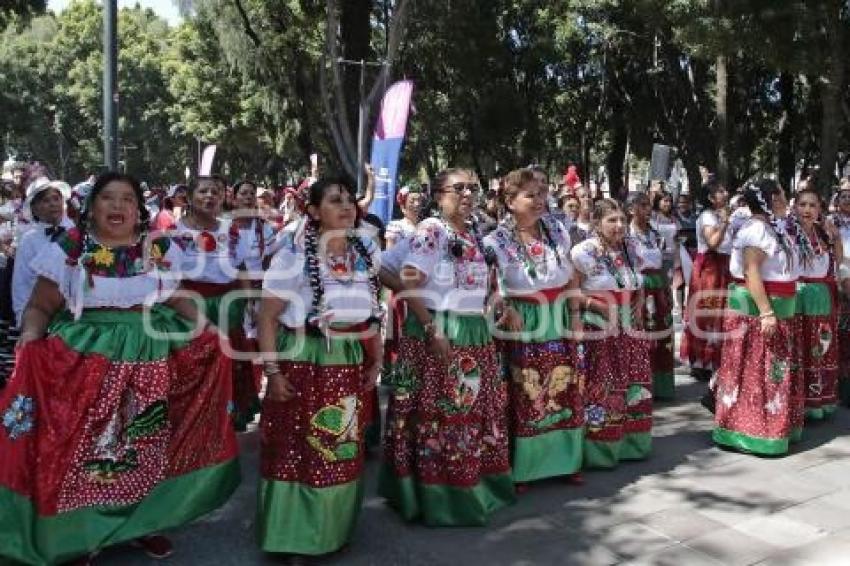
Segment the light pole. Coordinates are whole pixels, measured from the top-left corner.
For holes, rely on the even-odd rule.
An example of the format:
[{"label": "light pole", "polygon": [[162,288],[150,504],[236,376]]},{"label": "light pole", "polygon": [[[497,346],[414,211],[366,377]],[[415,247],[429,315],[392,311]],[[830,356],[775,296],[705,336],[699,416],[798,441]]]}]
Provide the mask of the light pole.
[{"label": "light pole", "polygon": [[103,58],[104,62],[103,77],[103,130],[104,152],[104,166],[112,172],[118,169],[118,132],[117,123],[118,115],[117,64],[117,0],[104,0],[104,51]]},{"label": "light pole", "polygon": [[388,64],[386,60],[374,61],[368,61],[362,60],[356,61],[339,58],[336,63],[347,65],[360,66],[359,87],[358,122],[357,143],[357,194],[362,196],[364,189],[363,185],[364,177],[363,165],[365,160],[366,130],[367,125],[366,121],[367,103],[365,89],[365,75],[367,66],[377,67],[382,68]]}]

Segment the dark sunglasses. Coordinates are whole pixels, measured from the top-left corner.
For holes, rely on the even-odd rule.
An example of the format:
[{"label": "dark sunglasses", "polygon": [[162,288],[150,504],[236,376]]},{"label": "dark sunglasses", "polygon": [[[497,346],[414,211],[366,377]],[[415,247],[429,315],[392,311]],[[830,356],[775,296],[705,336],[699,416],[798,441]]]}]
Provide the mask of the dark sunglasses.
[{"label": "dark sunglasses", "polygon": [[465,192],[468,192],[474,195],[480,193],[481,187],[476,183],[464,183],[460,182],[452,185],[447,185],[441,188],[441,192],[445,192],[452,189],[456,194],[461,195]]}]

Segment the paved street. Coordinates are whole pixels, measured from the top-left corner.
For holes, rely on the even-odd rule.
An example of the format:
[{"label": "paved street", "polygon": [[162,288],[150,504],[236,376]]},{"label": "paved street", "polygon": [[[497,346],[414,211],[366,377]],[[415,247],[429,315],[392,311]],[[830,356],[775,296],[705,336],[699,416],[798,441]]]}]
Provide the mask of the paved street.
[{"label": "paved street", "polygon": [[[803,441],[788,457],[773,459],[750,457],[720,450],[711,444],[708,432],[712,421],[697,401],[705,386],[681,374],[677,381],[678,402],[657,405],[653,457],[645,462],[624,464],[615,471],[586,473],[586,486],[572,487],[554,480],[537,484],[512,507],[499,513],[488,528],[433,529],[404,523],[375,496],[376,459],[372,457],[367,474],[370,485],[356,535],[349,550],[321,563],[345,565],[429,565],[484,564],[497,565],[582,564],[737,565],[848,564],[850,553],[850,437],[844,436],[850,427],[850,411],[842,409],[833,422],[807,427]],[[244,482],[228,506],[197,523],[172,533],[178,550],[168,565],[274,563],[255,548],[253,532],[254,495],[257,477],[257,434],[251,432],[241,437]],[[119,548],[106,551],[96,563],[119,566],[150,563],[135,549]]]}]

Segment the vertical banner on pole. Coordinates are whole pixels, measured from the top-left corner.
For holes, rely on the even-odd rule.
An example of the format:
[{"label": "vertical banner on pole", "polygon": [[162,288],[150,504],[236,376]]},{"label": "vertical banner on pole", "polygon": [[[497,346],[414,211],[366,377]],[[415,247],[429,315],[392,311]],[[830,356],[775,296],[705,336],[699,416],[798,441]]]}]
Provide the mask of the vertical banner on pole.
[{"label": "vertical banner on pole", "polygon": [[392,85],[385,94],[382,103],[381,112],[374,135],[370,160],[375,176],[375,196],[369,211],[376,215],[386,224],[391,220],[396,189],[398,164],[407,125],[413,88],[412,81],[401,81]]}]

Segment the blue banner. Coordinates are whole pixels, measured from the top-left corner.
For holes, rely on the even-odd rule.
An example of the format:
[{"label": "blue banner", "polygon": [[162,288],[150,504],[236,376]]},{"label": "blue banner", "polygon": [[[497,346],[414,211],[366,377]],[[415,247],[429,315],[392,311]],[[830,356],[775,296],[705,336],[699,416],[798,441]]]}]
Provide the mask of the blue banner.
[{"label": "blue banner", "polygon": [[391,220],[396,193],[398,165],[408,119],[413,86],[412,81],[400,81],[391,86],[386,92],[382,102],[381,114],[377,123],[372,145],[371,162],[375,177],[375,195],[369,211],[376,215],[386,224]]}]

